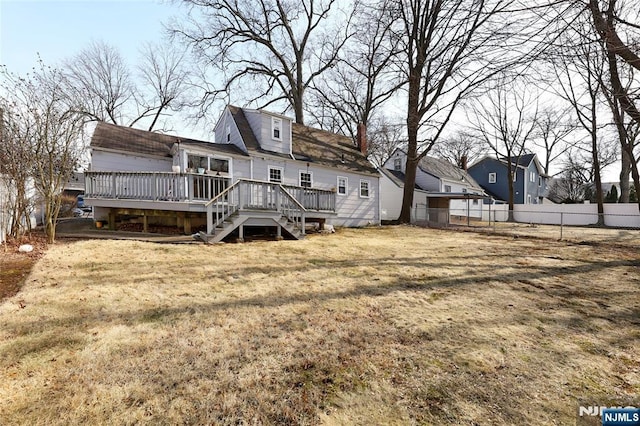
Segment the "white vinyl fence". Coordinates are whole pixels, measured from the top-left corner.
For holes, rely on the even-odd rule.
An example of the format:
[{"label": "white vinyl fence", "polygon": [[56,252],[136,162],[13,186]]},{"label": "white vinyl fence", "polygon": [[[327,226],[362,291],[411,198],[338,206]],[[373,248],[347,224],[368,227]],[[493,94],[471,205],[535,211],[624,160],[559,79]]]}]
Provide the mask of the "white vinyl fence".
[{"label": "white vinyl fence", "polygon": [[[539,205],[514,205],[514,221],[520,223],[579,226],[589,226],[598,224],[598,213],[596,204],[543,204]],[[604,226],[622,228],[640,228],[640,212],[636,203],[615,204],[604,204]],[[491,221],[504,222],[508,220],[508,205],[493,205],[490,213],[488,209],[482,212],[483,221]]]}]

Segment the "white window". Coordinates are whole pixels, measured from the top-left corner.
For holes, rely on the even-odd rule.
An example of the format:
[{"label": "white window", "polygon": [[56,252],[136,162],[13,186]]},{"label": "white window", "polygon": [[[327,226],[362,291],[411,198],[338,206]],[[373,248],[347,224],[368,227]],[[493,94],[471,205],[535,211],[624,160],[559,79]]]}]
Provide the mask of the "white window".
[{"label": "white window", "polygon": [[446,185],[444,186],[445,192],[451,192],[451,187],[450,185]]},{"label": "white window", "polygon": [[282,121],[280,118],[272,117],[272,138],[276,140],[282,140]]},{"label": "white window", "polygon": [[496,183],[496,174],[494,171],[493,173],[489,173],[488,178],[488,182],[491,183]]},{"label": "white window", "polygon": [[226,133],[226,142],[229,143],[230,143],[231,139],[231,127],[229,126],[227,126]]},{"label": "white window", "polygon": [[542,186],[542,178],[540,175],[538,178],[538,185],[541,186]]},{"label": "white window", "polygon": [[401,158],[397,158],[395,159],[394,160],[394,171],[401,171],[402,169],[402,160]]},{"label": "white window", "polygon": [[370,194],[369,187],[369,181],[367,180],[360,180],[360,197],[363,198],[369,198]]},{"label": "white window", "polygon": [[530,194],[528,195],[527,196],[527,202],[528,204],[532,204],[532,198]]},{"label": "white window", "polygon": [[337,179],[337,194],[340,195],[347,195],[348,179],[345,177],[338,176]]},{"label": "white window", "polygon": [[269,182],[276,183],[282,183],[282,175],[283,169],[280,167],[269,166],[268,169],[269,177],[268,175]]},{"label": "white window", "polygon": [[312,187],[312,173],[310,172],[300,171],[299,174],[299,186],[308,188]]},{"label": "white window", "polygon": [[530,182],[535,183],[536,179],[535,178],[535,174],[532,170],[530,173]]}]

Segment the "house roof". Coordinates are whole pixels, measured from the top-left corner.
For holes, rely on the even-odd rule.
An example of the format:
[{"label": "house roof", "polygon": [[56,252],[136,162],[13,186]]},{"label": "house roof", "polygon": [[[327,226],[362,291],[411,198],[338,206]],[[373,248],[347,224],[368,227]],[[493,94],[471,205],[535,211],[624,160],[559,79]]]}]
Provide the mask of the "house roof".
[{"label": "house roof", "polygon": [[259,151],[260,147],[259,143],[253,132],[244,112],[242,108],[231,105],[229,105],[228,108],[234,120],[242,138],[247,149],[248,150]]},{"label": "house roof", "polygon": [[[512,164],[513,164],[520,168],[525,169],[530,165],[532,161],[535,162],[539,174],[544,177],[551,177],[545,173],[544,170],[535,153],[529,154],[524,154],[518,157],[518,162],[513,161]],[[493,158],[495,157],[485,156],[468,168],[473,168],[482,163],[488,161],[499,162],[506,165],[507,163],[507,157],[503,157],[499,159]]]},{"label": "house roof", "polygon": [[[317,129],[292,122],[292,155],[295,160],[317,164],[348,171],[372,174],[377,174],[377,170],[354,145],[349,137]],[[228,109],[232,116],[248,151],[264,153],[285,158],[292,158],[287,154],[265,150],[261,147],[242,108],[229,104]],[[258,111],[266,114],[280,116],[266,111]]]},{"label": "house roof", "polygon": [[[400,171],[383,168],[379,168],[379,171],[390,179],[396,186],[400,187],[404,187],[405,178],[405,174]],[[423,189],[416,183],[414,185],[414,189],[418,190],[427,191]]]},{"label": "house roof", "polygon": [[357,148],[353,144],[350,138],[345,136],[293,123],[292,126],[292,149],[294,157],[298,160],[319,164],[349,171],[377,174],[377,170]]},{"label": "house roof", "polygon": [[234,145],[228,144],[218,144],[175,136],[146,131],[129,127],[119,126],[103,122],[99,122],[96,127],[91,140],[91,147],[109,149],[134,153],[138,154],[159,156],[164,157],[172,157],[171,150],[174,144],[179,143],[185,146],[192,146],[224,153],[242,155],[247,155]]},{"label": "house roof", "polygon": [[423,171],[441,179],[447,179],[460,182],[464,182],[476,189],[480,190],[482,189],[478,183],[469,175],[469,173],[445,160],[433,157],[425,156],[420,160],[419,165],[420,169]]}]

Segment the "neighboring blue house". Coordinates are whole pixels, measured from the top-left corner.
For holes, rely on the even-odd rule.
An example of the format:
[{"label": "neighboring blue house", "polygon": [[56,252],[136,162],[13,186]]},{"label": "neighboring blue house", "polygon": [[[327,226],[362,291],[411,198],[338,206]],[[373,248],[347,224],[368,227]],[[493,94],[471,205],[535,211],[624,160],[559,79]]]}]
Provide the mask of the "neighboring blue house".
[{"label": "neighboring blue house", "polygon": [[[541,204],[547,192],[549,177],[544,171],[535,154],[524,154],[519,157],[517,161],[512,162],[514,169],[514,204]],[[507,160],[485,157],[469,168],[468,172],[485,191],[495,199],[507,202],[509,198]]]}]

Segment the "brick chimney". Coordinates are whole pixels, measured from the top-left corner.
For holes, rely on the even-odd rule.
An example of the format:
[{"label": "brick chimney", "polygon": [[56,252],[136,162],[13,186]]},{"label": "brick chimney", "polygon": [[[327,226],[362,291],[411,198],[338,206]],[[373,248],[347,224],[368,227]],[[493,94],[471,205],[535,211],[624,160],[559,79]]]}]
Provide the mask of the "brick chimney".
[{"label": "brick chimney", "polygon": [[465,171],[469,170],[468,169],[468,158],[466,155],[462,155],[460,159],[460,167]]},{"label": "brick chimney", "polygon": [[357,124],[357,131],[356,140],[357,146],[360,151],[363,155],[367,156],[368,152],[367,142],[366,129],[366,125],[362,123]]}]

